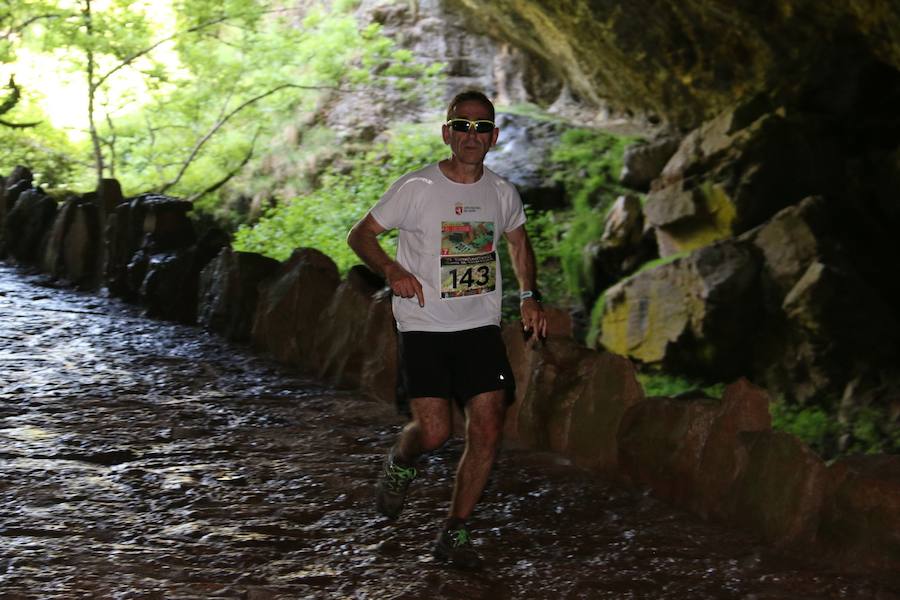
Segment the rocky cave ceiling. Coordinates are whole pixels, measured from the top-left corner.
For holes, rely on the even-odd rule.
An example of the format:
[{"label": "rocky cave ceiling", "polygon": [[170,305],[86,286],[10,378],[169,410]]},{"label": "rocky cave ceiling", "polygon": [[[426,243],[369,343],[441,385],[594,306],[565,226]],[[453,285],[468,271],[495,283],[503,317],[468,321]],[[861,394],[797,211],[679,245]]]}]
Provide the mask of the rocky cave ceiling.
[{"label": "rocky cave ceiling", "polygon": [[680,128],[690,128],[735,103],[762,93],[787,101],[811,92],[825,97],[840,93],[842,76],[866,69],[884,70],[894,77],[900,68],[900,0],[645,0],[629,2],[618,0],[561,0],[550,2],[531,0],[446,0],[465,14],[473,27],[500,40],[510,42],[537,57],[549,79],[560,74],[581,103],[653,116]]}]

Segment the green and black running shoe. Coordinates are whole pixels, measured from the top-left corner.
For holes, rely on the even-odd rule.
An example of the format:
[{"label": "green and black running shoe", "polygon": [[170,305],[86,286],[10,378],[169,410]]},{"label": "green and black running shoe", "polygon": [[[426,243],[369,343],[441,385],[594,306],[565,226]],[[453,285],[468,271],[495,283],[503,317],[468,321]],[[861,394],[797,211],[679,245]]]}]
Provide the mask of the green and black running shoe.
[{"label": "green and black running shoe", "polygon": [[391,519],[396,519],[402,510],[405,498],[409,485],[418,476],[415,467],[404,467],[395,463],[393,459],[393,452],[390,452],[385,460],[380,480],[378,484],[376,500],[376,508],[379,513]]},{"label": "green and black running shoe", "polygon": [[438,537],[434,547],[433,554],[436,559],[450,562],[454,567],[471,570],[478,569],[482,566],[482,560],[473,547],[471,534],[464,525],[443,529]]}]

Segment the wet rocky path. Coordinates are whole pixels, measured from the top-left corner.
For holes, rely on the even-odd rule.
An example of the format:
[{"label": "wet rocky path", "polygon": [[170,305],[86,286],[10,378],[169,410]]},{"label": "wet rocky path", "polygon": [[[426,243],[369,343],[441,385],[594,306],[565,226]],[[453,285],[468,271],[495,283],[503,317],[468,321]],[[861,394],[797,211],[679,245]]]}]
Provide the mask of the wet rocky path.
[{"label": "wet rocky path", "polygon": [[461,449],[457,440],[428,460],[399,522],[392,524],[374,514],[371,501],[380,460],[400,424],[390,408],[303,378],[197,329],[143,319],[137,309],[102,298],[44,286],[5,265],[0,270],[0,598],[244,598],[465,599],[710,598],[773,599],[825,598],[900,599],[899,582],[841,575],[776,554],[758,544],[752,536],[717,528],[646,497],[609,484],[548,454],[505,449],[473,526],[489,568],[479,573],[461,573],[434,562],[428,552],[449,497],[450,476]]}]

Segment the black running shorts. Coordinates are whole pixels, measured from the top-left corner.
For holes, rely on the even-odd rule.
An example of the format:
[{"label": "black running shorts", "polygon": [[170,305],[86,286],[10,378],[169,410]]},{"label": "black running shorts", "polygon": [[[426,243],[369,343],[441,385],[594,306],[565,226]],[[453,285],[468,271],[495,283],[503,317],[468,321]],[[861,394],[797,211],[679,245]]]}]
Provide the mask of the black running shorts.
[{"label": "black running shorts", "polygon": [[400,332],[398,337],[399,365],[397,399],[399,412],[410,415],[409,399],[423,397],[437,397],[455,400],[462,410],[469,398],[482,393],[503,389],[507,391],[506,402],[510,405],[514,400],[515,380],[507,357],[505,345],[498,326],[487,326],[468,330],[453,332]]}]

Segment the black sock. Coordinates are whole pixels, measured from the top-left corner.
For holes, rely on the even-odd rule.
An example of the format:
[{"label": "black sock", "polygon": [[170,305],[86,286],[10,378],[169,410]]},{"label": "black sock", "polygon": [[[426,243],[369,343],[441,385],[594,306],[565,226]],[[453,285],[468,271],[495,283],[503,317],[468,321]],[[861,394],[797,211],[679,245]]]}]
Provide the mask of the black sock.
[{"label": "black sock", "polygon": [[446,520],[445,526],[445,530],[449,531],[458,529],[462,528],[466,528],[466,520],[461,518],[455,517],[451,517]]}]

